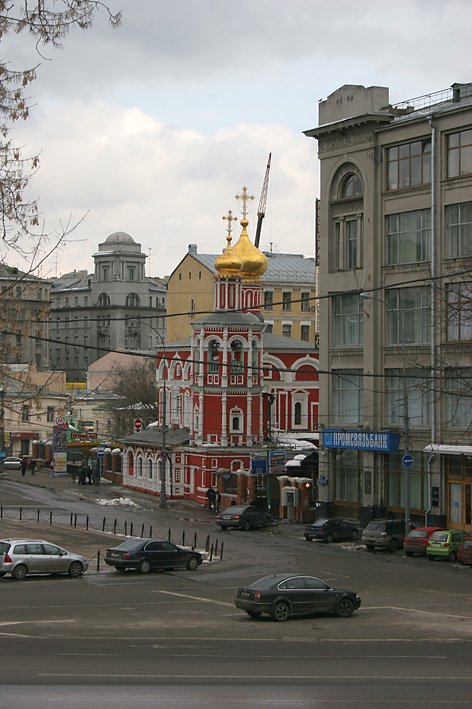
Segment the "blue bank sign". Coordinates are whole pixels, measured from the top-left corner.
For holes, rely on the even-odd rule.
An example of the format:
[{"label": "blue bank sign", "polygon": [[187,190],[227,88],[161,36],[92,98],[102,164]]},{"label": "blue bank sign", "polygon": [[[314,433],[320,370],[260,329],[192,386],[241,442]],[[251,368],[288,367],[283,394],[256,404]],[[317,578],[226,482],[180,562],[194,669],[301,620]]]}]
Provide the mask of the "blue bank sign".
[{"label": "blue bank sign", "polygon": [[349,449],[377,452],[393,452],[398,450],[399,446],[399,434],[394,432],[351,431],[330,429],[324,429],[322,436],[322,441],[321,445],[326,448]]}]

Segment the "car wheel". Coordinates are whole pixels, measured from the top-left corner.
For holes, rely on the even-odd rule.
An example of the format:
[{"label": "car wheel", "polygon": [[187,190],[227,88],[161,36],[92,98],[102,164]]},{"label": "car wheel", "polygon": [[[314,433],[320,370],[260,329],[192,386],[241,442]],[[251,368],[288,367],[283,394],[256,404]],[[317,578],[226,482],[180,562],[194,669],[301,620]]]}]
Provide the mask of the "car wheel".
[{"label": "car wheel", "polygon": [[222,531],[227,531],[228,527],[225,525],[220,525]]},{"label": "car wheel", "polygon": [[373,552],[375,548],[375,546],[374,545],[367,544],[366,547],[368,552]]},{"label": "car wheel", "polygon": [[359,534],[358,530],[354,529],[352,532],[351,539],[353,540],[358,538]]},{"label": "car wheel", "polygon": [[139,573],[144,574],[148,574],[151,569],[151,564],[149,560],[148,559],[144,559],[139,563],[138,568]]},{"label": "car wheel", "polygon": [[399,547],[399,543],[397,539],[396,538],[392,538],[390,541],[388,546],[389,550],[389,551],[393,552],[397,551]]},{"label": "car wheel", "polygon": [[195,556],[193,556],[188,559],[187,564],[187,569],[192,571],[197,569],[198,565],[198,558]]},{"label": "car wheel", "polygon": [[11,572],[11,576],[16,580],[22,580],[27,576],[28,570],[26,566],[22,564],[18,564],[20,565],[15,566]]},{"label": "car wheel", "polygon": [[122,566],[115,566],[115,571],[122,573],[124,573],[126,570],[126,568]]},{"label": "car wheel", "polygon": [[339,601],[336,613],[337,616],[346,618],[351,617],[354,611],[354,605],[353,601],[348,598],[344,598]]},{"label": "car wheel", "polygon": [[262,613],[260,611],[256,611],[248,610],[246,612],[250,618],[257,618],[261,617]]},{"label": "car wheel", "polygon": [[310,542],[314,539],[310,536],[305,536],[305,540],[309,542]]},{"label": "car wheel", "polygon": [[431,555],[427,555],[429,560],[432,561],[434,561],[435,557]]},{"label": "car wheel", "polygon": [[328,533],[325,538],[326,543],[328,543],[328,544],[333,542],[333,535],[329,533]]},{"label": "car wheel", "polygon": [[0,578],[5,576],[6,574],[6,572],[0,572]]},{"label": "car wheel", "polygon": [[68,572],[69,576],[75,578],[82,576],[84,572],[84,569],[82,563],[78,561],[75,561],[70,564]]},{"label": "car wheel", "polygon": [[278,601],[274,606],[272,610],[272,617],[275,621],[279,622],[283,622],[287,620],[290,614],[290,608],[288,603],[284,601]]},{"label": "car wheel", "polygon": [[406,551],[405,553],[407,557],[411,557],[413,556],[413,552]]},{"label": "car wheel", "polygon": [[250,525],[249,521],[245,520],[244,522],[243,520],[242,527],[243,531],[247,531],[246,532],[250,530]]},{"label": "car wheel", "polygon": [[457,554],[455,551],[451,551],[448,557],[449,561],[454,562],[457,560]]}]

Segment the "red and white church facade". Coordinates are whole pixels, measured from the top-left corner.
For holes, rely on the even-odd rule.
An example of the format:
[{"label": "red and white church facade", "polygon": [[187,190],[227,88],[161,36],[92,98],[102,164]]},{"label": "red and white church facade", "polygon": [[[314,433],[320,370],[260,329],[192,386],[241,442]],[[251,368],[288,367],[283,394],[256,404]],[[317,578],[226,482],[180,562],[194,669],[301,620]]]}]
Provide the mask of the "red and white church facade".
[{"label": "red and white church facade", "polygon": [[228,223],[227,246],[215,262],[214,311],[193,322],[191,339],[175,343],[166,343],[157,354],[157,387],[160,417],[157,425],[123,440],[123,485],[157,495],[161,494],[164,483],[166,499],[188,499],[205,505],[207,488],[211,485],[220,491],[222,508],[235,503],[253,502],[269,509],[273,515],[305,521],[311,518],[310,506],[317,477],[316,441],[318,428],[318,352],[309,343],[266,333],[261,308],[263,275],[267,267],[267,257],[251,243],[247,233],[246,192],[244,187],[240,239],[231,246],[231,219]]}]

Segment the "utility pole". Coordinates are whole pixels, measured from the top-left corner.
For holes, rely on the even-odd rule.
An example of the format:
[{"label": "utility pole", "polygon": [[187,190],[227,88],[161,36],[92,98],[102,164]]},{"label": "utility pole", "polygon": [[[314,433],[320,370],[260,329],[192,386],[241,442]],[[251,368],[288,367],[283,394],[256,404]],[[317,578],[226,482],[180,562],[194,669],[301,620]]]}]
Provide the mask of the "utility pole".
[{"label": "utility pole", "polygon": [[408,395],[406,383],[406,379],[404,377],[403,386],[403,400],[404,454],[403,458],[404,474],[404,503],[405,525],[405,533],[408,534],[411,527],[410,482],[410,466],[412,461],[409,449],[410,448],[409,435],[409,420],[408,399]]},{"label": "utility pole", "polygon": [[162,338],[161,339],[164,357],[163,376],[163,396],[162,419],[161,425],[162,437],[162,444],[160,460],[160,488],[159,507],[164,510],[167,506],[166,491],[166,461],[167,457],[166,444],[167,420],[167,409],[166,376],[167,376],[166,369],[165,344]]}]

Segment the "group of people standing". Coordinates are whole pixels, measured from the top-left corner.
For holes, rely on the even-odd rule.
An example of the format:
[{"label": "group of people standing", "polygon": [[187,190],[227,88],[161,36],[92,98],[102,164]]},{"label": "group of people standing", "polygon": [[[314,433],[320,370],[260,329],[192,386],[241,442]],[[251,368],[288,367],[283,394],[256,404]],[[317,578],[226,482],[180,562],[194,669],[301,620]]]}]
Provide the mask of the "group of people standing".
[{"label": "group of people standing", "polygon": [[[22,476],[25,476],[27,470],[28,464],[28,459],[24,456],[21,461],[21,470]],[[31,470],[31,475],[35,475],[36,467],[36,459],[32,458],[31,458],[29,462],[30,472]]]}]

